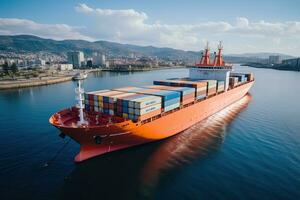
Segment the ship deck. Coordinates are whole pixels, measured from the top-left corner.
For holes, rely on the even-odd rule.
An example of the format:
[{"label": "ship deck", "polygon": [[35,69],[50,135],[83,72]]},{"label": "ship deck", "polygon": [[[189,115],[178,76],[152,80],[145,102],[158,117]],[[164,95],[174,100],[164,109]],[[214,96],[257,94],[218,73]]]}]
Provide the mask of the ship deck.
[{"label": "ship deck", "polygon": [[[133,121],[129,119],[126,119],[122,117],[96,112],[91,112],[84,111],[85,119],[87,123],[83,125],[81,125],[81,127],[88,128],[98,127],[111,125],[114,124],[119,124],[127,122],[131,122],[139,124],[145,124],[162,117],[168,115],[195,104],[206,100],[220,94],[224,93],[224,91],[207,97],[203,99],[197,100],[185,105],[181,105],[179,108],[166,112],[164,112],[158,115],[148,119],[146,119],[142,121]],[[78,128],[79,114],[78,108],[74,107],[72,107],[58,112],[54,114],[50,117],[49,122],[55,126],[60,127],[69,127]],[[240,84],[233,88],[229,88],[228,91],[239,88],[241,86],[249,83],[255,81],[253,80]]]}]

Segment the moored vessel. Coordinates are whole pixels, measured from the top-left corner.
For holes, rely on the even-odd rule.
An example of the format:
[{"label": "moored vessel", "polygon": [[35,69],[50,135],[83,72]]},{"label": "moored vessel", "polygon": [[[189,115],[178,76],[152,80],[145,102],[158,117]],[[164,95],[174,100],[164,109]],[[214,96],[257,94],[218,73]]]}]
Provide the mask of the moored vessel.
[{"label": "moored vessel", "polygon": [[88,74],[89,73],[84,72],[80,72],[76,74],[71,78],[75,81],[82,80],[83,80],[87,78]]},{"label": "moored vessel", "polygon": [[209,46],[206,47],[199,63],[189,69],[189,77],[183,78],[176,78],[169,80],[155,80],[152,85],[136,87],[127,87],[89,92],[84,92],[79,81],[76,91],[78,94],[78,105],[58,112],[51,116],[49,120],[51,124],[60,129],[62,133],[67,135],[80,144],[80,151],[74,161],[82,161],[109,152],[169,137],[182,131],[228,106],[246,95],[254,82],[254,78],[252,73],[246,74],[232,72],[232,65],[225,63],[222,58],[222,45],[218,45],[218,52],[215,56],[213,62],[210,61]]}]

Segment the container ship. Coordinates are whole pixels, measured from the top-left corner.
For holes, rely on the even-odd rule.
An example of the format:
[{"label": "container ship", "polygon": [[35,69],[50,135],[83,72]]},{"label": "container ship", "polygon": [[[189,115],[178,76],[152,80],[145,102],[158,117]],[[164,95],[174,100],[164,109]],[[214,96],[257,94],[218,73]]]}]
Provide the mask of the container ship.
[{"label": "container ship", "polygon": [[189,76],[184,78],[176,78],[165,80],[154,80],[152,85],[132,87],[126,87],[88,92],[85,92],[82,86],[81,80],[78,81],[78,86],[75,90],[77,97],[78,104],[73,107],[65,109],[54,114],[50,117],[49,122],[54,126],[60,130],[63,136],[67,135],[80,144],[80,151],[75,158],[75,162],[80,162],[102,154],[166,138],[181,132],[187,129],[193,125],[221,110],[245,96],[254,83],[254,78],[252,73],[238,73],[234,72],[231,64],[225,63],[222,57],[222,53],[223,47],[221,43],[218,46],[218,52],[214,54],[214,58],[210,60],[210,54],[208,44],[204,49],[201,60],[196,62],[194,66],[189,68]]}]

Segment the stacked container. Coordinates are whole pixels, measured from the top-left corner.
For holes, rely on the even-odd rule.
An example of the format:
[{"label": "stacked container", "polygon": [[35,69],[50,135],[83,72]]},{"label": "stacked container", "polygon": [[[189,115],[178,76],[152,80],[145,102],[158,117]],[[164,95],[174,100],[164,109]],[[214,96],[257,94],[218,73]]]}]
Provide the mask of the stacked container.
[{"label": "stacked container", "polygon": [[162,98],[161,100],[162,102],[162,108],[163,108],[165,112],[178,108],[180,105],[180,92],[176,91],[159,90],[155,89],[142,88],[134,87],[124,87],[126,88],[122,88],[114,89],[118,91],[128,92],[132,92],[142,94],[158,96]]},{"label": "stacked container", "polygon": [[229,84],[231,88],[233,88],[237,86],[238,84],[238,77],[230,77],[229,80]]},{"label": "stacked container", "polygon": [[145,86],[145,88],[153,89],[164,90],[175,91],[180,92],[180,101],[182,105],[185,105],[194,101],[195,97],[195,88],[183,87],[163,86],[165,85],[154,85],[150,86]]},{"label": "stacked container", "polygon": [[84,103],[85,107],[85,110],[90,111],[94,111],[98,112],[99,110],[99,105],[102,104],[103,106],[103,103],[100,103],[98,97],[99,94],[102,93],[108,92],[111,90],[98,90],[100,91],[88,92],[84,94],[84,99],[85,99],[83,103]]},{"label": "stacked container", "polygon": [[131,93],[132,95],[124,97],[118,98],[117,103],[117,114],[122,117],[137,121],[138,120],[142,120],[150,118],[157,115],[161,113],[161,97],[149,95]]},{"label": "stacked container", "polygon": [[246,75],[242,73],[231,73],[230,76],[233,77],[237,77],[238,78],[238,82],[241,83],[243,83],[247,81]]},{"label": "stacked container", "polygon": [[216,94],[217,90],[217,81],[215,80],[207,80],[208,84],[207,91],[207,96],[211,96]]},{"label": "stacked container", "polygon": [[225,85],[224,81],[217,81],[217,92],[219,93],[224,91],[225,89]]},{"label": "stacked container", "polygon": [[207,95],[207,88],[208,82],[206,81],[197,81],[179,80],[166,80],[164,81],[153,81],[154,85],[162,85],[171,86],[182,87],[186,87],[195,88],[195,97],[198,101],[198,99],[202,99],[206,97]]},{"label": "stacked container", "polygon": [[254,80],[254,76],[253,73],[248,73],[250,74],[245,74],[247,79],[247,81],[253,81]]}]

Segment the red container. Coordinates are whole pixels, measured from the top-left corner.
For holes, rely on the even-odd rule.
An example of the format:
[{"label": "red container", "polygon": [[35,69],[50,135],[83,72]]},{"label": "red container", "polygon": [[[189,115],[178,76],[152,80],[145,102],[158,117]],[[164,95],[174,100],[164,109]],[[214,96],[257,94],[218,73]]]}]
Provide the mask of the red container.
[{"label": "red container", "polygon": [[117,113],[122,113],[122,106],[117,106]]},{"label": "red container", "polygon": [[92,94],[88,94],[88,99],[90,100],[94,100],[94,95]]},{"label": "red container", "polygon": [[103,108],[108,109],[109,109],[109,103],[103,103]]},{"label": "red container", "polygon": [[117,106],[122,106],[122,99],[117,99]]},{"label": "red container", "polygon": [[92,111],[94,111],[94,106],[90,106],[90,111],[94,112]]},{"label": "red container", "polygon": [[196,99],[193,97],[191,98],[189,98],[182,101],[182,105],[185,105],[194,101]]},{"label": "red container", "polygon": [[115,105],[111,103],[108,104],[109,109],[113,110],[115,107]]},{"label": "red container", "polygon": [[90,106],[94,106],[94,101],[93,100],[89,100],[89,104]]},{"label": "red container", "polygon": [[194,93],[190,93],[190,94],[185,95],[182,97],[182,101],[187,100],[185,99],[190,99],[190,98],[194,99],[195,95]]}]

